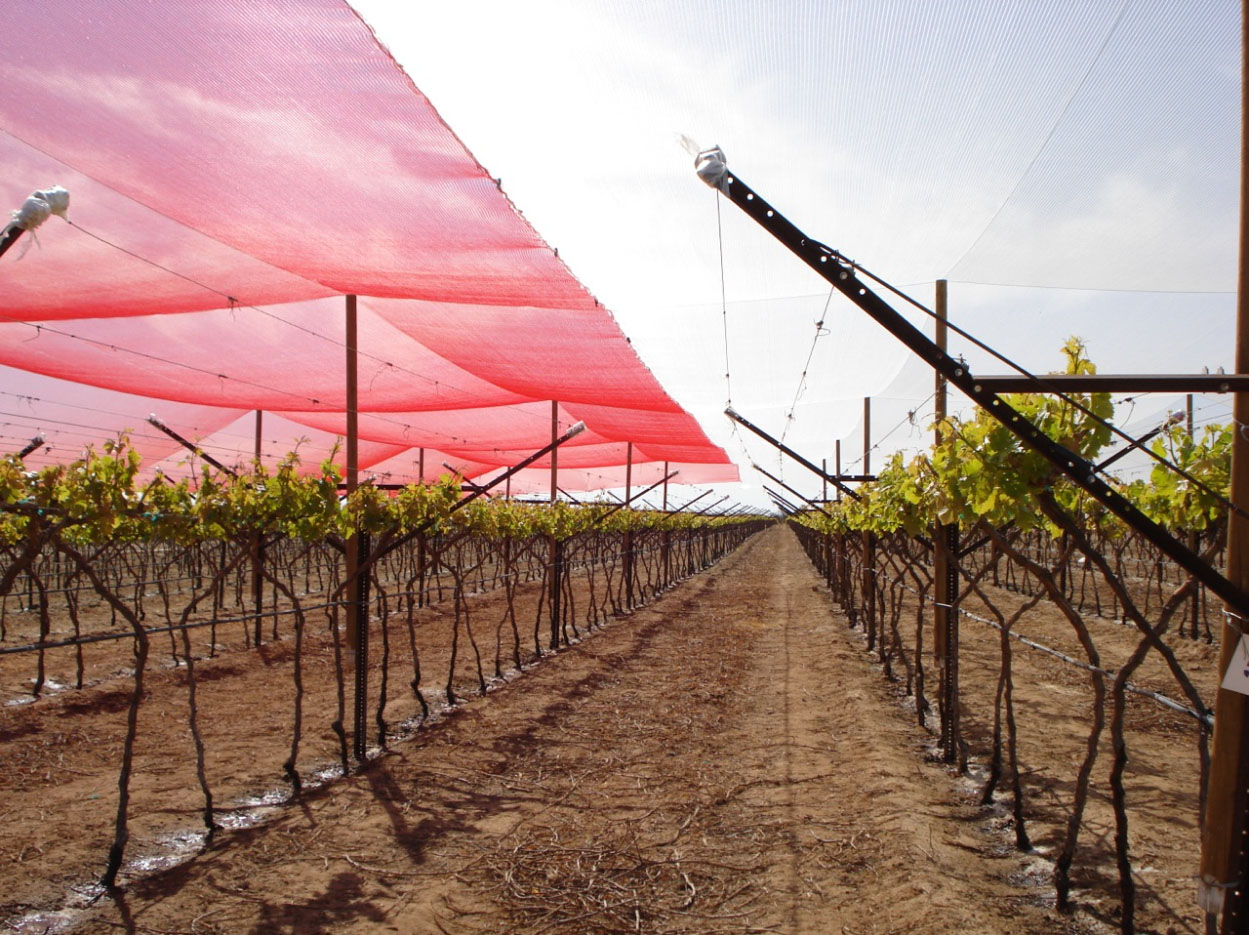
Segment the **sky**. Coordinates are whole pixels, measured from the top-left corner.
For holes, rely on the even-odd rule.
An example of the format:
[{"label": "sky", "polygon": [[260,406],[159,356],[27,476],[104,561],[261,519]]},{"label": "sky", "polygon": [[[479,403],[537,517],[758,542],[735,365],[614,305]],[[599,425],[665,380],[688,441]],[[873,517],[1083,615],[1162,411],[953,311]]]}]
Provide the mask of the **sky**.
[{"label": "sky", "polygon": [[[1064,339],[1079,334],[1102,372],[1195,372],[1233,369],[1240,112],[1240,4],[1226,0],[988,0],[787,2],[609,0],[447,3],[352,0],[352,4],[445,120],[584,285],[607,306],[662,384],[742,466],[744,485],[726,488],[738,501],[766,505],[752,459],[812,497],[819,481],[723,417],[726,403],[813,460],[832,459],[839,441],[846,466],[863,455],[863,397],[872,397],[873,464],[892,450],[917,451],[930,442],[932,375],[896,342],[765,233],[695,178],[687,141],[724,148],[730,168],[809,235],[834,247],[924,303],[931,303],[936,278],[950,280],[950,318],[1023,366],[1042,372],[1059,368]],[[1143,432],[1181,404],[1182,398],[1143,397],[1120,403],[1118,422]],[[1006,373],[1007,365],[954,338],[975,373]],[[1229,397],[1202,397],[1196,403],[1198,423],[1229,418]],[[922,311],[907,316],[931,331]]]}]

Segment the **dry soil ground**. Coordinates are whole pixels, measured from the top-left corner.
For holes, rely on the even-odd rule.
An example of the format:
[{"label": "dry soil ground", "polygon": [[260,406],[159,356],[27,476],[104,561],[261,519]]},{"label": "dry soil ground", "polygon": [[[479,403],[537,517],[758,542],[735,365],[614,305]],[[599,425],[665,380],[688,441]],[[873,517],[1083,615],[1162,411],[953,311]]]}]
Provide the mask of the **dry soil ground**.
[{"label": "dry soil ground", "polygon": [[[1083,874],[1075,915],[1055,912],[1045,859],[1012,850],[1003,807],[975,806],[971,784],[930,759],[931,739],[872,665],[858,633],[850,631],[790,533],[778,527],[758,536],[720,564],[485,697],[471,699],[355,773],[312,790],[262,824],[220,833],[210,848],[171,868],[126,876],[124,892],[63,916],[30,914],[99,871],[102,829],[88,805],[111,795],[109,772],[85,763],[112,760],[121,713],[107,711],[108,684],[3,712],[4,758],[27,757],[6,779],[0,804],[0,871],[8,880],[3,908],[13,929],[33,933],[65,917],[78,932],[191,933],[751,933],[1006,933],[1110,931],[1113,899],[1108,868]],[[157,685],[145,724],[135,823],[139,850],[176,825],[193,830],[197,804],[186,774],[186,721],[161,711]],[[1046,794],[1066,774],[1072,741],[1052,739],[1059,720],[1087,719],[1087,704],[1047,662],[1020,661],[1021,682],[1037,674],[1036,714],[1024,734],[1026,767],[1041,776],[1033,835],[1051,845],[1062,796]],[[1192,853],[1191,767],[1178,765],[1174,787],[1158,767],[1137,826],[1147,825],[1152,873],[1182,885]],[[210,771],[224,801],[256,775],[256,760],[283,760],[284,723],[210,738]],[[254,653],[206,667],[204,710],[265,708],[263,666]],[[1153,898],[1144,927],[1198,932],[1190,907],[1180,897]],[[1191,735],[1169,721],[1143,739],[1154,757],[1193,761]],[[995,675],[992,642],[970,650],[965,672],[970,692]],[[1104,851],[1105,817],[1094,809],[1090,837]],[[321,738],[309,743],[317,756],[332,750]]]}]

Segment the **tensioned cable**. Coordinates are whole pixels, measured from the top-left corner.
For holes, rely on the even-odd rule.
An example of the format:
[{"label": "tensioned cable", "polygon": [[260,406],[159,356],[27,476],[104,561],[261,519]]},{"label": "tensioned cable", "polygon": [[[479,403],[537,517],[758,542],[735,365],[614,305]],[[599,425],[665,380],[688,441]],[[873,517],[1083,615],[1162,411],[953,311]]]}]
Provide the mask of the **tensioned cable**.
[{"label": "tensioned cable", "polygon": [[[1129,682],[1125,682],[1124,689],[1129,692],[1152,700],[1179,713],[1183,713],[1207,724],[1213,724],[1213,717],[1209,710],[1199,711],[1155,690],[1139,687]],[[1117,670],[1101,668],[1074,658],[1067,654],[1017,633],[1013,629],[1006,631],[1006,635],[1028,647],[1087,671],[1100,673],[1114,678],[1117,674]],[[996,622],[968,611],[960,604],[957,608],[959,614],[987,625],[1001,632],[1005,629]],[[912,587],[903,580],[882,573],[878,576],[888,581],[896,581],[904,589],[918,596],[924,596],[921,592]]]},{"label": "tensioned cable", "polygon": [[97,346],[113,351],[130,354],[151,361],[171,365],[218,379],[227,380],[312,403],[316,408],[321,405],[319,400],[298,393],[213,371],[187,363],[172,360],[156,355],[66,331],[41,322],[31,322],[0,314],[0,318],[11,323],[32,327],[38,332],[43,331]]},{"label": "tensioned cable", "polygon": [[[153,267],[221,297],[227,300],[230,308],[241,308],[251,310],[345,350],[346,343],[320,332],[284,318],[264,308],[239,302],[235,297],[217,288],[179,272],[112,242],[72,221],[67,217],[63,219],[74,228],[101,243]],[[420,379],[436,387],[442,387],[466,393],[466,389],[447,382],[438,380],[357,348],[358,355]],[[506,404],[498,408],[513,408],[532,417],[536,416],[521,409],[515,404]]]},{"label": "tensioned cable", "polygon": [[948,278],[949,282],[965,285],[1042,290],[1136,295],[1183,295],[1234,296],[1238,294],[1233,290],[1194,290],[1122,288],[1052,285],[1031,283],[991,282],[976,280]]},{"label": "tensioned cable", "polygon": [[[321,338],[345,350],[345,342],[339,342],[329,337],[296,324],[255,306],[241,304],[232,296],[186,275],[166,267],[148,258],[127,249],[104,238],[73,222],[67,216],[62,219],[81,232],[112,248],[120,251],[138,260],[227,299],[232,307],[238,307],[249,308],[283,323]],[[467,393],[464,389],[453,384],[442,382],[367,353],[356,350],[359,355],[378,362],[431,383],[435,386],[445,386],[451,389]],[[7,130],[0,129],[6,135],[75,171],[80,171],[57,157]],[[238,249],[203,232],[193,227],[183,224],[179,220],[174,222],[210,239],[222,244],[232,250]],[[267,265],[315,285],[321,284],[264,261],[259,260]],[[132,197],[93,177],[88,175],[94,182],[120,194],[129,200],[134,200]],[[528,413],[514,404],[506,404],[498,408],[511,408],[532,417],[533,413]],[[387,420],[406,429],[411,429],[409,425],[393,420]],[[442,435],[454,440],[458,437],[435,431],[431,434]],[[491,451],[500,452],[503,450],[496,447],[490,447]],[[155,210],[140,202],[135,202],[150,210]],[[158,212],[154,212],[163,217],[169,217]],[[178,363],[173,361],[166,361],[170,363]],[[252,254],[244,254],[250,257]]]},{"label": "tensioned cable", "polygon": [[[25,393],[17,393],[12,391],[0,390],[0,396],[11,396],[20,402],[25,401],[43,403],[48,405],[79,409],[88,412],[125,418],[131,418],[135,414],[131,412],[123,412],[90,406],[80,403],[71,403]],[[35,414],[22,414],[15,413],[10,414],[19,417],[36,419],[41,417]]]},{"label": "tensioned cable", "polygon": [[[727,321],[727,300],[721,208],[718,193],[713,192],[716,208],[717,234],[721,296],[722,327],[725,365],[726,399],[726,407],[732,406],[728,326]],[[729,420],[731,437],[735,438],[748,461],[753,460],[743,436],[738,430],[737,423],[733,420]]]},{"label": "tensioned cable", "polygon": [[[57,437],[45,440],[48,445],[59,442],[64,445],[64,436],[76,434],[90,443],[99,439],[101,426],[52,417],[44,413],[27,413],[0,411],[0,415],[27,421],[2,423],[15,429],[25,425],[32,429],[40,429],[45,426],[64,426],[94,430],[89,432],[74,432],[57,429]],[[43,397],[0,390],[0,395],[13,397],[20,401],[29,401],[82,410],[86,412],[134,419],[135,414],[48,399]],[[254,456],[254,450],[231,447],[223,441],[215,444],[207,444],[202,441],[196,445],[203,450],[222,451],[250,458]],[[208,432],[215,439],[235,439],[237,444],[253,442],[253,436],[221,430]],[[132,426],[125,430],[129,437],[165,442],[169,440],[167,436],[153,434]],[[197,426],[189,426],[195,434],[206,431]],[[267,444],[274,445],[281,444],[278,439],[270,439]],[[276,458],[281,457],[267,451],[267,457]]]},{"label": "tensioned cable", "polygon": [[727,306],[723,238],[720,201],[719,196],[715,197],[721,294],[722,323],[725,365],[726,397],[726,406],[732,406],[731,389],[729,343],[727,320]]},{"label": "tensioned cable", "polygon": [[[5,422],[0,424],[18,429],[42,430],[48,426],[57,434],[38,447],[62,447],[75,436],[82,439],[83,447],[100,439],[100,425],[78,422],[68,419],[59,419],[44,414],[34,415],[23,413],[0,411],[0,416],[9,416],[22,422]],[[250,458],[254,456],[254,450],[231,446],[223,442],[208,444],[201,442],[196,446],[204,450],[232,453]],[[168,436],[154,434],[137,427],[129,427],[124,430],[127,437],[160,442],[169,442]],[[236,433],[212,432],[212,436],[227,439],[237,439],[236,444],[251,440],[251,436],[243,436]],[[105,414],[115,414],[105,410],[96,410],[89,407],[76,407]],[[202,431],[197,427],[190,427],[197,432]],[[20,440],[22,436],[11,436],[16,440]],[[76,429],[82,429],[88,431],[72,431]],[[269,444],[278,444],[275,440]],[[269,457],[278,457],[270,453]],[[134,414],[117,414],[129,416]]]},{"label": "tensioned cable", "polygon": [[780,439],[783,443],[795,417],[794,413],[800,397],[806,387],[806,383],[808,372],[819,338],[830,333],[824,326],[829,306],[836,290],[834,286],[830,290],[820,317],[815,323],[815,331],[806,361],[803,366],[793,400],[786,416],[786,420]]},{"label": "tensioned cable", "polygon": [[[131,354],[152,361],[179,367],[184,369],[263,390],[282,394],[321,407],[320,400],[290,391],[210,370],[186,363],[69,332],[41,322],[31,322],[0,314],[0,318],[11,323],[29,326],[39,331],[44,331],[118,352]],[[412,428],[410,424],[375,413],[368,413],[369,417],[401,427],[406,431]],[[421,429],[431,434],[443,436],[453,441],[469,441],[456,436],[434,430]],[[491,451],[503,451],[492,446]]]},{"label": "tensioned cable", "polygon": [[905,425],[909,424],[913,426],[915,425],[917,415],[927,403],[931,401],[935,395],[935,391],[931,393],[915,407],[907,412],[905,416],[892,428],[883,436],[871,445],[870,451],[876,451],[891,436]]},{"label": "tensioned cable", "polygon": [[[98,432],[99,427],[88,423],[75,422],[67,419],[60,419],[39,417],[32,427],[37,429],[45,425],[57,425],[71,428],[94,429]],[[158,439],[166,437],[142,431],[133,431],[129,434],[143,438]],[[16,413],[0,410],[0,416],[7,416],[20,419],[32,419],[36,418],[20,413]],[[18,427],[18,423],[5,423],[13,426]]]},{"label": "tensioned cable", "polygon": [[[315,407],[321,407],[320,400],[286,390],[222,373],[210,371],[193,365],[65,331],[41,322],[31,322],[0,314],[0,319],[99,346],[114,351],[133,354],[157,362],[164,363],[271,392],[276,392],[310,403]],[[252,310],[339,347],[345,348],[346,344],[255,306],[242,304],[230,295],[115,244],[66,219],[71,226],[102,243],[163,271],[228,299],[231,308],[243,308]],[[445,387],[467,393],[463,388],[434,379],[365,352],[357,352],[362,356],[421,379],[437,387]],[[372,411],[368,417],[403,428],[406,433],[414,427],[410,424]],[[420,431],[458,442],[470,443],[470,439],[423,427]],[[510,408],[534,418],[534,414],[522,409],[517,404],[506,404],[498,408]],[[503,452],[496,446],[488,446],[492,452]]]},{"label": "tensioned cable", "polygon": [[[921,401],[913,409],[909,410],[903,418],[869,447],[869,452],[873,452],[880,448],[891,436],[906,424],[914,424],[917,416],[926,404],[932,400],[935,395],[935,391]],[[853,467],[863,461],[863,457],[861,453],[857,458],[843,464],[843,470]]]}]

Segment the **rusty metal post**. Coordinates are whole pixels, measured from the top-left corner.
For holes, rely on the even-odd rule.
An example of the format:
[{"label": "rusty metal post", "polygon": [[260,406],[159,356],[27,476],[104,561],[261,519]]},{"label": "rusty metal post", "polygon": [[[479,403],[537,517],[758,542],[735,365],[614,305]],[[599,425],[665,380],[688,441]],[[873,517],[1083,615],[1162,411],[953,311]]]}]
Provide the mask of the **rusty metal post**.
[{"label": "rusty metal post", "polygon": [[[873,534],[869,531],[862,531],[861,536],[863,554],[862,558],[861,581],[863,618],[868,640],[868,651],[875,649],[876,632],[875,575],[875,546]],[[865,397],[863,412],[863,475],[870,475],[871,451],[871,410],[870,397]]]},{"label": "rusty metal post", "polygon": [[[558,447],[550,452],[550,493],[549,497],[551,504],[556,501],[558,494],[557,474],[558,470]],[[553,443],[559,436],[558,410],[559,406],[558,401],[552,400],[551,409],[551,438]]]},{"label": "rusty metal post", "polygon": [[[253,612],[255,616],[253,628],[254,645],[259,646],[262,641],[263,587],[264,542],[263,533],[258,532],[253,535],[251,545],[251,585]],[[262,448],[262,411],[258,409],[255,413],[254,459],[257,470],[261,462]]]},{"label": "rusty metal post", "polygon": [[[671,565],[671,529],[665,528],[661,533],[661,561],[663,584],[664,589],[672,584]],[[668,510],[668,489],[669,461],[664,461],[664,474],[662,504],[662,509],[666,517]]]},{"label": "rusty metal post", "polygon": [[[1202,835],[1202,852],[1198,893],[1200,906],[1211,916],[1221,914],[1223,935],[1238,935],[1249,931],[1249,898],[1246,859],[1246,839],[1249,827],[1249,696],[1219,687],[1216,695],[1214,732],[1209,789]],[[1249,220],[1246,216],[1246,192],[1249,188],[1249,120],[1243,120],[1249,100],[1249,58],[1242,57],[1242,141],[1240,239],[1235,372],[1249,373]],[[1249,586],[1249,520],[1229,510],[1226,570],[1228,581],[1243,589]],[[1231,499],[1237,505],[1249,504],[1249,442],[1242,431],[1233,432]],[[1220,680],[1235,661],[1235,655],[1249,623],[1229,607],[1222,630],[1221,654],[1218,671]],[[1237,392],[1233,401],[1234,425],[1249,424],[1249,394]],[[1249,53],[1249,0],[1242,2],[1242,48]]]},{"label": "rusty metal post", "polygon": [[[560,640],[561,604],[563,564],[563,550],[562,543],[554,534],[549,539],[550,571],[549,603],[550,619],[550,649],[554,651],[559,648]],[[550,501],[554,505],[558,496],[557,473],[558,448],[551,450]],[[559,438],[558,401],[552,400],[551,419],[551,439],[554,443]]]},{"label": "rusty metal post", "polygon": [[[853,627],[853,608],[852,601],[848,593],[848,583],[846,579],[846,556],[847,546],[845,533],[839,531],[837,535],[834,560],[835,568],[836,589],[838,594],[838,599],[843,609],[850,618],[850,622]],[[835,440],[835,465],[834,476],[841,476],[841,440]],[[839,486],[835,493],[836,502],[840,503],[842,499],[842,493]]]},{"label": "rusty metal post", "polygon": [[[835,476],[841,476],[841,440],[835,440]],[[842,498],[840,487],[836,492],[836,501],[840,502]]]},{"label": "rusty metal post", "polygon": [[[823,552],[822,557],[826,583],[831,590],[833,586],[833,557],[832,534],[827,532],[823,537],[822,548]],[[826,477],[821,477],[821,506],[826,508],[828,490]],[[827,458],[821,460],[821,468],[825,475],[827,474]]]},{"label": "rusty metal post", "polygon": [[[630,609],[635,605],[635,593],[634,535],[631,528],[626,528],[623,534],[622,545],[623,550],[625,606]],[[627,442],[625,510],[630,512],[632,508],[629,504],[632,498],[632,465],[633,443]]]},{"label": "rusty metal post", "polygon": [[[956,524],[941,525],[933,530],[934,564],[933,654],[938,676],[938,712],[940,723],[940,743],[945,763],[956,763],[960,744],[958,666],[958,615],[956,606],[958,590],[958,529]],[[948,352],[948,288],[946,280],[937,280],[935,292],[935,341],[942,353]],[[939,445],[944,438],[940,423],[947,417],[947,381],[940,371],[935,371],[934,404],[936,421],[935,442]]]},{"label": "rusty metal post", "polygon": [[[1190,601],[1190,613],[1191,637],[1195,640],[1199,638],[1201,612],[1200,611],[1203,593],[1201,588],[1194,588]],[[1193,394],[1186,394],[1186,429],[1190,440],[1194,435],[1194,423]],[[1196,530],[1190,530],[1188,538],[1188,547],[1195,552],[1199,549],[1199,537]]]},{"label": "rusty metal post", "polygon": [[[367,755],[368,638],[369,634],[369,572],[361,573],[360,567],[368,552],[367,537],[363,530],[358,529],[346,540],[346,567],[348,586],[348,612],[347,645],[355,673],[353,723],[353,752],[357,761],[364,762]],[[348,498],[357,489],[359,468],[357,296],[349,294],[346,298],[346,471],[345,484]]]}]

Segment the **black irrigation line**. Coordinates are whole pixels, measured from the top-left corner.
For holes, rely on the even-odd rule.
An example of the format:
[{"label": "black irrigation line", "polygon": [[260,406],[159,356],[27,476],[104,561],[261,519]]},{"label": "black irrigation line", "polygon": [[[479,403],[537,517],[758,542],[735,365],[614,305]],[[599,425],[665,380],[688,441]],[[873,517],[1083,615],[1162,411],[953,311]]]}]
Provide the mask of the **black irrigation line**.
[{"label": "black irrigation line", "polygon": [[[1195,710],[1159,692],[1139,687],[1127,681],[1124,686],[1126,691],[1148,698],[1177,712],[1185,714],[1209,726],[1213,726],[1214,718],[1212,713]],[[1103,674],[1113,679],[1117,674],[1116,670],[1101,668],[1079,660],[1064,653],[1009,630],[1006,635],[1028,647],[1046,654],[1084,670]],[[960,615],[985,624],[1001,632],[1003,628],[1000,624],[967,611],[961,605],[957,609]],[[893,578],[874,569],[868,571],[887,581],[900,581],[903,588],[919,596],[925,596],[905,583],[905,579]]]},{"label": "black irrigation line", "polygon": [[[135,633],[131,630],[112,633],[98,634],[16,646],[0,648],[0,656],[28,652],[135,637]],[[283,610],[267,611],[239,616],[222,618],[157,628],[143,629],[145,634],[155,634],[193,629],[211,625],[253,621],[271,617],[288,616],[299,612],[294,608]],[[354,606],[354,601],[333,601],[320,604],[300,607],[299,611],[312,611],[338,606]],[[392,592],[389,596],[396,598],[428,594],[432,587],[418,591]],[[514,572],[485,580],[495,581],[518,574]]]},{"label": "black irrigation line", "polygon": [[[219,618],[154,628],[145,628],[142,632],[147,635],[188,630],[209,626],[251,621],[264,618],[292,615],[300,611],[307,611],[339,606],[347,606],[355,603],[348,601],[335,601],[296,609],[272,611],[227,618]],[[64,640],[43,642],[18,646],[0,648],[0,655],[39,651],[47,649],[137,637],[133,630],[68,638]]]},{"label": "black irrigation line", "polygon": [[[165,578],[145,579],[141,581],[137,579],[123,581],[116,585],[118,590],[128,589],[141,586],[145,588],[155,585],[202,579],[213,577],[210,571],[199,575],[187,575]],[[95,587],[89,583],[71,587],[53,588],[46,588],[44,592],[48,595],[87,592],[95,592]],[[16,582],[33,577],[28,570],[20,573],[9,593],[2,597],[18,596],[17,592],[23,590]],[[337,567],[329,563],[324,563],[318,567],[324,570]],[[76,571],[61,572],[65,577],[78,576]],[[245,569],[239,569],[231,574],[246,574]],[[51,577],[57,573],[52,572],[46,575],[38,575],[42,578]]]},{"label": "black irrigation line", "polygon": [[[123,581],[116,585],[118,589],[132,588],[141,585],[145,588],[152,585],[202,579],[212,577],[211,571],[198,574],[181,575],[172,577],[147,579],[141,581],[137,578]],[[84,591],[95,591],[94,586],[88,583],[70,587],[54,588],[46,588],[44,593],[51,594],[77,593]],[[62,578],[78,577],[81,573],[71,569],[58,571],[54,569],[38,577],[46,578],[55,577],[59,574]],[[17,592],[23,589],[15,583],[35,576],[28,570],[20,573],[9,593],[0,597],[18,596]],[[323,571],[337,567],[333,562],[320,562],[309,566],[309,570],[318,569]],[[179,550],[167,549],[166,555]],[[241,569],[234,574],[246,573]],[[223,540],[202,540],[206,542]]]},{"label": "black irrigation line", "polygon": [[[1185,714],[1211,727],[1215,724],[1213,714],[1209,712],[1200,712],[1156,691],[1139,687],[1130,682],[1125,682],[1124,687],[1126,691],[1148,698],[1177,712]],[[1093,666],[1014,632],[1007,632],[1006,635],[1028,647],[1052,656],[1072,665],[1091,672],[1098,672],[1113,679],[1118,675],[1116,671]],[[980,617],[959,607],[959,612],[964,616],[982,623],[1001,631],[1001,625],[986,618]]]},{"label": "black irrigation line", "polygon": [[[145,579],[141,581],[137,579],[122,581],[116,586],[119,591],[139,587],[147,588],[154,585],[202,579],[212,577],[211,571],[196,575],[186,575],[164,578]],[[94,586],[88,583],[71,587],[55,588],[46,588],[44,592],[49,595],[70,593],[95,592]],[[0,597],[20,597],[26,586],[15,583],[8,594]],[[311,567],[324,571],[341,567],[329,562],[323,562]],[[32,577],[30,571],[21,572],[16,582]],[[240,568],[231,574],[245,574],[247,570]],[[65,576],[76,575],[75,571],[62,572]],[[413,592],[404,592],[403,596]],[[499,580],[496,578],[487,580]]]}]

